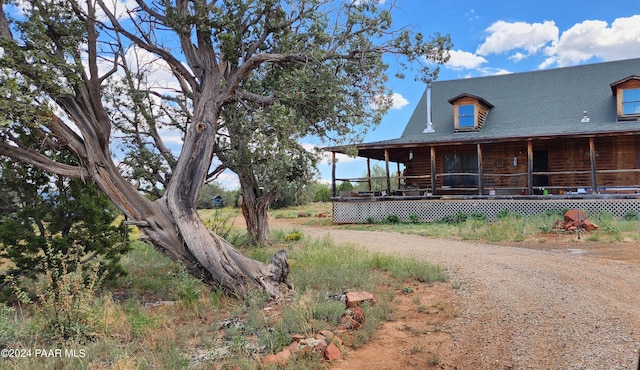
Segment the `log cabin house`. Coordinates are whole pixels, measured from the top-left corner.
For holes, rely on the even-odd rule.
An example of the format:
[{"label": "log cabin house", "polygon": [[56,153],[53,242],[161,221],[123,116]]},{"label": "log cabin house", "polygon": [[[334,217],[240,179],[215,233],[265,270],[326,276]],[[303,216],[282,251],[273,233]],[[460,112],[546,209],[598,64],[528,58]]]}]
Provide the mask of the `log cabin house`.
[{"label": "log cabin house", "polygon": [[[434,82],[428,86],[400,138],[356,145],[357,156],[366,158],[370,174],[370,159],[384,161],[386,170],[383,189],[371,189],[372,178],[337,179],[335,175],[335,154],[348,152],[346,147],[324,148],[333,154],[334,219],[338,222],[357,222],[384,217],[385,213],[405,217],[415,213],[422,219],[434,219],[450,212],[479,210],[490,216],[505,208],[520,212],[530,213],[548,208],[584,208],[593,212],[608,210],[617,215],[639,209],[640,185],[640,59],[626,60],[512,74]],[[336,181],[364,182],[370,185],[367,192],[336,194]]]}]

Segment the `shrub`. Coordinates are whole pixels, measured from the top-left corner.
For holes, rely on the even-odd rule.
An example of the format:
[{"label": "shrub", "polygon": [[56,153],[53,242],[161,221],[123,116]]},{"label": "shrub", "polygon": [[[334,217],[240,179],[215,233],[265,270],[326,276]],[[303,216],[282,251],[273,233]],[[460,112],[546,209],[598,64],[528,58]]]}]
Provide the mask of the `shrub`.
[{"label": "shrub", "polygon": [[416,224],[414,223],[418,223],[419,220],[419,216],[416,214],[410,214],[408,217],[410,222]]},{"label": "shrub", "polygon": [[468,218],[468,215],[462,212],[459,212],[454,215],[449,215],[445,216],[438,220],[438,222],[449,224],[457,224],[465,222]]},{"label": "shrub", "polygon": [[[40,322],[40,332],[45,340],[55,343],[61,343],[69,341],[77,343],[85,343],[94,339],[97,331],[95,314],[100,308],[96,302],[96,294],[103,277],[100,273],[100,262],[96,259],[87,264],[88,270],[79,259],[80,252],[76,252],[70,260],[59,253],[49,257],[45,267],[44,287],[37,289],[36,297],[39,304],[33,306],[36,313],[36,320]],[[27,294],[13,281],[12,285],[16,294],[23,303],[33,303]]]},{"label": "shrub", "polygon": [[390,214],[392,215],[387,215],[384,220],[385,223],[394,224],[396,224],[400,222],[400,218],[396,215]]},{"label": "shrub", "polygon": [[630,210],[625,213],[623,217],[625,221],[638,221],[638,216],[639,212],[638,211]]}]

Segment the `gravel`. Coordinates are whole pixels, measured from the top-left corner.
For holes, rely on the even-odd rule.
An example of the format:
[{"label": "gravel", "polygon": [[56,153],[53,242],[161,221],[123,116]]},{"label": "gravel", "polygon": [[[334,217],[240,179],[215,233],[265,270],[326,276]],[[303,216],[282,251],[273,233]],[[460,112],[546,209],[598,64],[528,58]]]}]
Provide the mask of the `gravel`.
[{"label": "gravel", "polygon": [[440,359],[440,368],[453,369],[637,369],[640,346],[640,265],[599,259],[578,249],[558,249],[546,251],[462,241],[457,241],[391,233],[305,227],[296,226],[307,235],[319,237],[329,234],[335,241],[354,243],[373,251],[392,253],[427,260],[444,266],[458,291],[462,311],[459,317],[453,320],[453,344]]}]

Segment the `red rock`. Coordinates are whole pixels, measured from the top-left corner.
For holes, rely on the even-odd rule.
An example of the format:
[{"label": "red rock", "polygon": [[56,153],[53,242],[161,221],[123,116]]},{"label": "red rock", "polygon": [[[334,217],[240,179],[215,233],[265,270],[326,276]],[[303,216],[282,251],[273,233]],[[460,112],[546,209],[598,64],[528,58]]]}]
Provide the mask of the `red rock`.
[{"label": "red rock", "polygon": [[573,210],[569,210],[565,212],[564,217],[564,221],[567,222],[580,222],[586,219],[587,217],[586,212],[584,211]]},{"label": "red rock", "polygon": [[299,348],[299,343],[294,341],[288,346],[285,348],[292,354],[297,352]]},{"label": "red rock", "polygon": [[369,301],[373,304],[377,303],[376,302],[375,297],[371,293],[365,292],[347,292],[346,295],[346,303],[347,307],[354,307],[360,305],[362,302]]},{"label": "red rock", "polygon": [[334,343],[330,343],[326,348],[324,355],[325,358],[330,361],[342,359],[342,355],[340,350]]},{"label": "red rock", "polygon": [[306,336],[301,334],[295,334],[293,335],[292,336],[292,340],[296,342],[300,342],[302,340],[306,339]]},{"label": "red rock", "polygon": [[287,349],[272,355],[268,355],[263,358],[262,361],[263,364],[267,364],[286,365],[291,355],[291,352]]},{"label": "red rock", "polygon": [[352,318],[358,323],[363,325],[365,322],[365,314],[362,308],[360,307],[355,307],[351,309],[353,310]]},{"label": "red rock", "polygon": [[598,230],[599,228],[600,227],[596,224],[587,219],[586,219],[582,222],[581,223],[581,227],[588,231]]},{"label": "red rock", "polygon": [[315,353],[321,354],[325,352],[327,345],[325,341],[320,341],[316,343],[315,343],[312,348],[312,352]]}]

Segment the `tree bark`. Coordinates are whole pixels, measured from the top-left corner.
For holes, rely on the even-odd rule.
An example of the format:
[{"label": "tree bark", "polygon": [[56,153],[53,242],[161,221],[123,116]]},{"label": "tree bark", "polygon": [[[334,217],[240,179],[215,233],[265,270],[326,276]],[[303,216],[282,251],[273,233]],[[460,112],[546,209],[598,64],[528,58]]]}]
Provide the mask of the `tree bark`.
[{"label": "tree bark", "polygon": [[270,242],[270,231],[268,221],[268,209],[273,197],[271,194],[262,194],[260,189],[252,175],[248,174],[244,174],[239,170],[238,176],[242,192],[242,201],[240,205],[246,224],[248,239],[248,243],[252,245],[268,245]]}]

